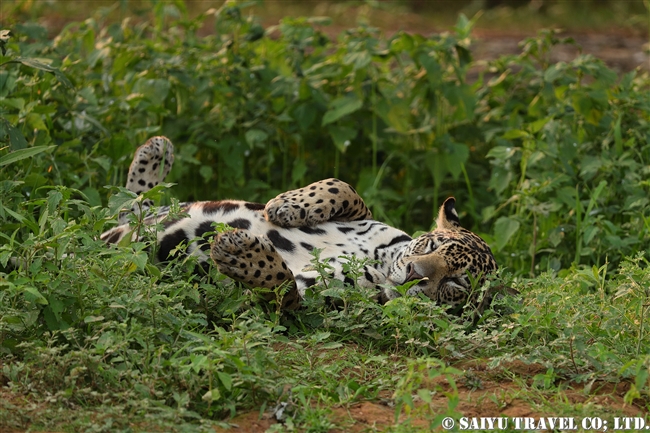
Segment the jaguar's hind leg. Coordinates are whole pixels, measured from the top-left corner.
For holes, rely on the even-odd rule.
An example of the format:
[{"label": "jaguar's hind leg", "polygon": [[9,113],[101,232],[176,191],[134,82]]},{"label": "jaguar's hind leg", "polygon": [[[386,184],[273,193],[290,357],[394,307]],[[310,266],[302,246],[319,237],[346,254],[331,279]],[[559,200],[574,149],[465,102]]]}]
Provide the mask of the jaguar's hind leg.
[{"label": "jaguar's hind leg", "polygon": [[270,222],[283,227],[294,227],[313,226],[326,221],[351,221],[372,219],[372,214],[354,188],[348,184],[335,178],[331,178],[313,183],[303,188],[286,192],[269,201],[266,205],[264,212],[265,218]]},{"label": "jaguar's hind leg", "polygon": [[[129,168],[128,178],[126,186],[127,189],[138,194],[146,192],[161,183],[171,170],[174,159],[174,149],[172,143],[168,138],[161,136],[151,138],[137,149],[132,162]],[[143,211],[149,209],[154,203],[148,199],[143,201],[142,206]],[[122,213],[119,217],[120,224],[126,223],[126,213]],[[135,212],[139,212],[140,209],[131,209]]]},{"label": "jaguar's hind leg", "polygon": [[[211,257],[217,265],[219,271],[224,274],[253,288],[275,289],[283,284],[288,284],[290,288],[283,298],[282,303],[282,309],[292,310],[297,308],[300,304],[300,297],[297,290],[293,274],[273,245],[268,239],[253,235],[249,231],[236,229],[218,234],[215,238],[211,250]],[[275,295],[271,293],[264,297],[269,301],[275,299]]]}]

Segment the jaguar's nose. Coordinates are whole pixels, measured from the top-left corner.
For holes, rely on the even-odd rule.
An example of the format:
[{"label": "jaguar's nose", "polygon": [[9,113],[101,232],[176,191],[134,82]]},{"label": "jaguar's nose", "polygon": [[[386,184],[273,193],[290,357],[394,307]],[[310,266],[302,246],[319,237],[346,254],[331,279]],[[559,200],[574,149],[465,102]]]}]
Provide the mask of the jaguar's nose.
[{"label": "jaguar's nose", "polygon": [[406,275],[407,275],[405,280],[404,283],[417,279],[421,279],[424,277],[418,273],[415,269],[415,267],[412,263],[408,263],[406,267]]}]

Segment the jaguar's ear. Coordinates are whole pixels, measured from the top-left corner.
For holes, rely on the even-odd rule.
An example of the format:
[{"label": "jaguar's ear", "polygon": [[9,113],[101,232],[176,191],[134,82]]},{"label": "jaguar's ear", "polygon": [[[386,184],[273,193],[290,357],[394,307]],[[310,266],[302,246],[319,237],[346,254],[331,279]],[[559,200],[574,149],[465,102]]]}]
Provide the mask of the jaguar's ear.
[{"label": "jaguar's ear", "polygon": [[440,208],[439,213],[437,220],[437,229],[448,230],[456,230],[460,228],[460,223],[459,219],[458,214],[455,208],[455,198],[449,196]]}]

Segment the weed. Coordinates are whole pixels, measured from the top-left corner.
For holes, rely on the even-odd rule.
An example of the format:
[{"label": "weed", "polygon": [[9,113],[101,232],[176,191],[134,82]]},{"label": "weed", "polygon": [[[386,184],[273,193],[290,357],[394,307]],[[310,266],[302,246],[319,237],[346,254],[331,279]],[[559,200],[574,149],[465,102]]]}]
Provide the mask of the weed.
[{"label": "weed", "polygon": [[[550,30],[523,42],[520,54],[492,61],[475,83],[465,77],[473,63],[468,46],[473,21],[461,16],[453,33],[426,37],[401,32],[387,38],[367,25],[348,30],[332,41],[320,29],[322,19],[290,18],[267,32],[234,1],[189,19],[182,1],[153,3],[154,19],[107,24],[105,12],[66,28],[51,41],[39,25],[7,21],[13,33],[0,32],[0,308],[0,394],[0,426],[12,429],[42,428],[93,431],[161,430],[206,431],[238,413],[286,405],[285,421],[273,431],[328,431],[341,426],[333,411],[369,400],[394,405],[393,419],[381,431],[422,431],[420,421],[436,429],[445,416],[458,417],[463,386],[481,393],[482,377],[453,367],[472,358],[484,360],[485,367],[510,371],[499,378],[517,385],[518,391],[492,395],[499,410],[519,399],[556,412],[591,415],[598,407],[555,398],[569,386],[583,386],[588,395],[604,383],[626,384],[624,403],[648,411],[649,371],[650,268],[645,254],[650,239],[647,171],[650,96],[648,77],[634,72],[619,77],[593,57],[579,56],[571,62],[550,64],[547,54],[556,44],[571,43]],[[262,202],[283,190],[335,174],[354,184],[379,218],[411,231],[427,229],[441,199],[453,193],[463,204],[462,223],[485,235],[504,271],[485,287],[475,289],[480,298],[499,286],[518,290],[522,296],[497,298],[501,314],[488,309],[474,324],[451,315],[427,299],[402,297],[381,306],[371,300],[374,291],[331,279],[327,263],[312,261],[321,277],[298,312],[281,314],[282,287],[275,291],[269,305],[210,268],[194,274],[196,259],[180,245],[175,260],[155,264],[155,226],[143,226],[142,200],[171,204],[171,212],[182,218],[177,199],[238,197]],[[106,196],[103,186],[124,183],[126,163],[134,146],[156,132],[167,135],[179,146],[172,178],[178,186],[161,185],[139,198],[118,186]],[[97,239],[124,210],[139,209],[128,217],[137,235],[110,249]],[[515,362],[542,367],[530,376],[532,386],[508,367]],[[352,280],[373,263],[351,259],[344,265]],[[196,29],[214,18],[214,34],[199,37]]]}]

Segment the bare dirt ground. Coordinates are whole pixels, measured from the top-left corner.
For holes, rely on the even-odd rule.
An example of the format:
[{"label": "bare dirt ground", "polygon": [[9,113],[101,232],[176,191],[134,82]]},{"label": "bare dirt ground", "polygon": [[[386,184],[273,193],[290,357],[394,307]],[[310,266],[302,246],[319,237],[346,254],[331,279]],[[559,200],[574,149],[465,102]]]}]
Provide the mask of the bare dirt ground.
[{"label": "bare dirt ground", "polygon": [[[606,33],[599,33],[591,32],[585,33],[563,32],[560,37],[571,37],[576,41],[576,46],[564,45],[555,48],[551,53],[551,62],[569,62],[579,54],[580,46],[583,54],[590,54],[603,60],[610,68],[619,73],[625,73],[639,68],[644,71],[650,71],[650,57],[648,51],[649,45],[647,37],[629,32],[612,30]],[[483,30],[478,30],[474,32],[476,39],[473,45],[473,52],[475,59],[486,60],[491,60],[505,54],[516,54],[520,52],[518,45],[522,40],[535,34],[528,34],[516,33],[510,34],[499,32]]]},{"label": "bare dirt ground", "polygon": [[[537,419],[544,416],[555,417],[563,415],[558,412],[560,406],[579,405],[593,408],[594,415],[605,411],[616,412],[628,417],[645,416],[644,410],[636,406],[625,404],[623,397],[629,389],[629,383],[621,382],[617,384],[605,383],[595,383],[589,391],[581,384],[565,383],[565,390],[549,398],[540,392],[538,399],[529,391],[522,393],[522,387],[531,385],[535,375],[545,373],[547,368],[539,364],[525,364],[521,362],[514,362],[496,369],[489,369],[483,362],[468,362],[454,367],[472,372],[472,383],[458,383],[459,404],[455,409],[465,417],[531,417]],[[341,427],[332,429],[327,433],[347,432],[358,433],[370,431],[382,431],[396,424],[395,411],[392,396],[387,395],[375,402],[363,401],[347,406],[335,407],[329,419]],[[433,394],[431,404],[416,403],[416,407],[409,416],[403,410],[398,423],[408,422],[414,427],[429,431],[429,422],[435,413],[445,413],[449,401],[444,391],[451,392],[452,388],[442,376],[426,384],[426,388],[437,391]],[[216,433],[236,432],[245,433],[257,433],[264,432],[277,422],[269,412],[260,416],[258,410],[241,414],[228,421],[231,425],[231,429],[215,429]],[[551,412],[554,404],[559,408]],[[508,376],[517,378],[512,381]]]}]

